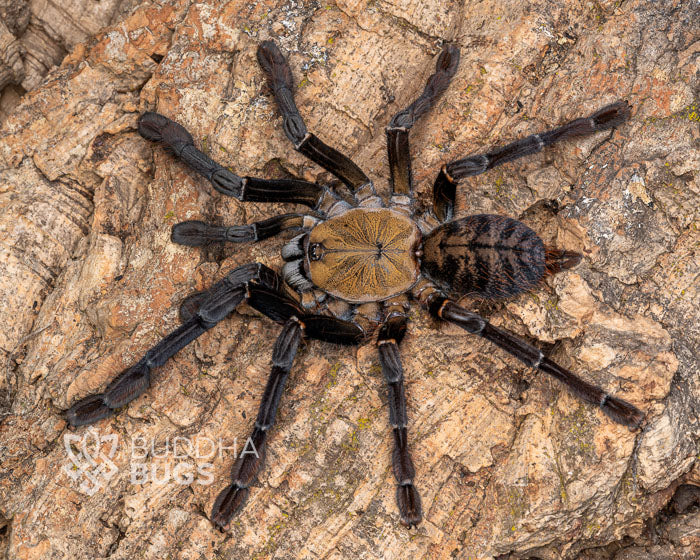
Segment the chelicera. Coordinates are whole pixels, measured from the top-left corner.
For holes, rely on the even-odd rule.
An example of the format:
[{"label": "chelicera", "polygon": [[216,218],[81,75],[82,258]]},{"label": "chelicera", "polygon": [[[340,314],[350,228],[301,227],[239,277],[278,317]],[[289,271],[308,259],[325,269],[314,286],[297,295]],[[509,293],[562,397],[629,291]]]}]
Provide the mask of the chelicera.
[{"label": "chelicera", "polygon": [[293,360],[303,337],[354,346],[369,338],[375,340],[388,390],[389,419],[393,432],[393,470],[397,484],[396,498],[401,519],[408,527],[419,524],[423,514],[408,442],[406,405],[399,347],[407,328],[410,301],[418,303],[437,319],[452,322],[470,333],[481,336],[530,366],[554,376],[581,400],[598,407],[614,421],[637,429],[645,417],[640,410],[559,366],[527,342],[455,303],[464,294],[490,299],[510,297],[537,289],[543,278],[578,264],[580,254],[545,245],[535,232],[519,221],[504,216],[483,214],[454,219],[456,187],[461,179],[485,172],[495,166],[538,151],[560,140],[614,128],[630,118],[627,102],[615,102],[588,116],[494,149],[443,164],[434,184],[432,209],[421,216],[415,213],[408,137],[410,129],[444,91],[458,68],[459,52],[455,45],[445,45],[422,94],[409,106],[395,115],[386,129],[390,170],[390,200],[378,197],[372,182],[356,164],[309,132],[294,102],[291,69],[275,43],[267,40],[259,45],[257,56],[282,115],[284,132],[297,150],[341,180],[352,193],[353,203],[345,200],[325,186],[296,179],[269,180],[235,175],[196,148],[188,130],[163,115],[147,111],[139,118],[138,131],[146,139],[164,144],[176,157],[210,181],[216,190],[241,201],[298,203],[310,207],[309,213],[289,213],[246,225],[225,227],[192,220],[173,226],[172,241],[194,247],[214,242],[255,242],[292,229],[299,233],[282,246],[283,269],[281,275],[258,262],[237,267],[208,290],[188,296],[180,308],[182,324],[147,352],[140,361],[117,376],[102,393],[82,398],[65,413],[72,426],[91,424],[114,413],[148,389],[151,369],[162,366],[171,356],[226,317],[244,302],[283,326],[273,349],[272,367],[250,438],[258,453],[240,456],[233,469],[231,482],[217,496],[210,516],[213,523],[225,531],[249,494],[249,488],[263,464],[268,437]]}]

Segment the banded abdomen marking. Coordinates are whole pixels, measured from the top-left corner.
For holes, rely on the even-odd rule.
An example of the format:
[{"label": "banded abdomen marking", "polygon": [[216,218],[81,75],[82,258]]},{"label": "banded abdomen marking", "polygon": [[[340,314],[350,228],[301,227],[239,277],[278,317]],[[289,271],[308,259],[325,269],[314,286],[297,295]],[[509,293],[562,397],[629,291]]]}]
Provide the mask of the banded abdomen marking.
[{"label": "banded abdomen marking", "polygon": [[503,216],[480,214],[446,223],[432,231],[425,240],[422,270],[441,288],[464,295],[471,294],[486,298],[504,298],[533,290],[545,274],[545,249],[542,241],[535,232],[520,222]]}]

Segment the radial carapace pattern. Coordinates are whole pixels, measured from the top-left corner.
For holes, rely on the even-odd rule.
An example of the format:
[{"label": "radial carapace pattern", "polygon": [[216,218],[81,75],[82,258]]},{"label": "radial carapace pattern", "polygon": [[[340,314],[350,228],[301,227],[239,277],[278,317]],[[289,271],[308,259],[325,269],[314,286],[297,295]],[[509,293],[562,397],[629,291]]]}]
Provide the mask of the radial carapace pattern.
[{"label": "radial carapace pattern", "polygon": [[84,397],[65,413],[72,426],[90,424],[107,417],[148,389],[151,371],[245,303],[282,326],[272,354],[272,366],[250,437],[258,453],[242,455],[233,467],[231,479],[214,502],[210,520],[224,531],[242,507],[264,462],[268,438],[299,345],[303,337],[354,346],[370,338],[376,343],[388,392],[389,420],[393,436],[393,470],[396,480],[396,499],[401,520],[410,527],[422,522],[422,508],[408,442],[408,420],[399,346],[406,332],[411,302],[416,302],[437,319],[452,322],[472,334],[480,336],[527,364],[555,377],[580,399],[599,408],[614,421],[637,429],[645,417],[636,407],[588,382],[550,360],[538,348],[455,303],[462,296],[471,294],[483,298],[509,297],[536,289],[544,277],[576,265],[581,257],[577,253],[545,245],[535,232],[520,222],[504,216],[482,214],[453,219],[458,181],[545,148],[555,142],[620,126],[629,118],[629,107],[623,100],[553,129],[444,164],[434,182],[432,209],[420,215],[415,211],[408,135],[416,120],[430,109],[457,71],[460,53],[455,45],[445,45],[421,96],[393,117],[386,130],[390,171],[390,199],[378,197],[372,182],[355,163],[308,131],[294,101],[292,71],[275,43],[266,40],[258,47],[258,60],[281,112],[284,132],[297,150],[337,177],[350,191],[351,203],[326,186],[296,179],[271,180],[237,175],[199,151],[187,129],[162,115],[148,111],[139,118],[138,131],[145,139],[163,144],[175,157],[207,179],[218,192],[242,201],[296,203],[309,207],[307,213],[288,213],[246,225],[219,226],[199,221],[182,222],[173,226],[172,241],[193,247],[217,242],[254,242],[288,231],[296,232],[280,250],[285,263],[280,274],[257,262],[240,266],[205,291],[190,295],[180,306],[182,324],[149,350],[138,362],[115,377],[102,393]]},{"label": "radial carapace pattern", "polygon": [[314,285],[329,295],[354,303],[377,302],[407,291],[414,285],[420,273],[417,252],[421,236],[420,231],[414,222],[405,214],[384,208],[370,209],[356,209],[350,210],[315,227],[309,234],[310,255],[309,262],[309,278]]}]

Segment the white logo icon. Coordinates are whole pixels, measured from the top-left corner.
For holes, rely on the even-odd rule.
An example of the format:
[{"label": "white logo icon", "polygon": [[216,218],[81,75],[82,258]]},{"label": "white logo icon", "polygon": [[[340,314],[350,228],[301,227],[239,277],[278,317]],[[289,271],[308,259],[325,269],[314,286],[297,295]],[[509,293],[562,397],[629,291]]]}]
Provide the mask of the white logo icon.
[{"label": "white logo icon", "polygon": [[[64,446],[67,454],[72,464],[64,465],[63,469],[72,480],[80,483],[79,490],[83,493],[91,496],[106,485],[109,480],[118,473],[118,468],[112,460],[116,453],[118,442],[118,434],[101,435],[96,429],[91,428],[81,436],[70,433],[64,434]],[[102,451],[103,442],[110,444],[106,453]]]}]

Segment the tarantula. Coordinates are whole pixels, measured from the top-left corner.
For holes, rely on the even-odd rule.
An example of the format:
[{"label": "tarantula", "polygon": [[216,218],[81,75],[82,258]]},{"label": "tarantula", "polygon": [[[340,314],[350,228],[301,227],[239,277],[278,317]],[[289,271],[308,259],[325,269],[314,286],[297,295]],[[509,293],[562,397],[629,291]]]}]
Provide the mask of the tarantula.
[{"label": "tarantula", "polygon": [[149,388],[151,370],[164,364],[171,356],[232,313],[243,301],[282,326],[272,354],[272,367],[250,438],[258,453],[241,455],[234,465],[231,483],[220,492],[212,507],[211,521],[223,531],[242,507],[265,458],[267,436],[274,423],[282,392],[302,337],[340,344],[355,345],[374,336],[388,390],[389,417],[394,439],[392,462],[397,485],[396,499],[402,522],[411,528],[422,521],[421,499],[414,483],[415,472],[408,445],[406,404],[399,347],[407,328],[410,300],[417,301],[435,318],[451,322],[486,339],[530,366],[561,380],[578,398],[597,406],[614,421],[637,429],[645,415],[630,403],[611,395],[550,360],[538,349],[508,331],[491,325],[486,319],[459,306],[454,300],[467,294],[489,299],[509,297],[535,290],[545,277],[577,265],[581,254],[548,246],[528,227],[510,217],[482,214],[452,219],[458,181],[504,163],[542,150],[546,146],[574,136],[590,134],[620,125],[630,117],[629,105],[622,100],[557,128],[443,165],[434,184],[432,210],[420,216],[415,215],[408,136],[410,129],[444,91],[457,70],[460,50],[450,43],[444,47],[421,95],[407,108],[397,113],[386,128],[391,196],[387,203],[377,196],[372,182],[356,164],[309,132],[294,102],[292,72],[274,41],[261,42],[256,55],[282,114],[284,132],[297,150],[338,178],[354,194],[351,204],[325,186],[296,179],[269,180],[235,175],[196,148],[188,130],[163,115],[148,111],[139,117],[138,132],[146,139],[164,144],[175,156],[210,181],[216,191],[243,201],[300,203],[311,208],[308,214],[288,213],[250,224],[225,227],[197,221],[178,222],[172,229],[173,242],[196,247],[213,242],[255,242],[288,230],[300,232],[282,247],[283,268],[281,275],[258,262],[237,267],[208,290],[187,296],[180,309],[182,324],[147,352],[140,361],[117,376],[102,393],[82,398],[65,413],[71,426],[89,424],[109,416]]}]

